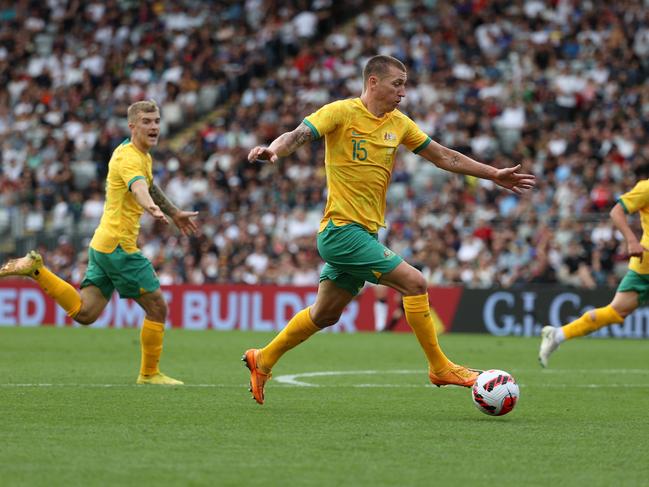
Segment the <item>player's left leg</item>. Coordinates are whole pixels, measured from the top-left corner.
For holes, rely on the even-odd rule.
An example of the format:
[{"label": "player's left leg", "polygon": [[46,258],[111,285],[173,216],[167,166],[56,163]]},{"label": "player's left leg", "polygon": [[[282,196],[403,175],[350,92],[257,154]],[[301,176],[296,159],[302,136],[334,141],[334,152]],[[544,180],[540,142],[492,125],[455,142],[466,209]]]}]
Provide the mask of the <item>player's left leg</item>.
[{"label": "player's left leg", "polygon": [[[400,293],[394,293],[395,306],[388,322],[383,331],[391,331],[395,329],[399,322],[403,317],[405,313],[402,296]],[[445,329],[444,324],[434,308],[430,307],[431,318],[432,318],[437,335],[445,333]]]},{"label": "player's left leg", "polygon": [[468,387],[472,386],[479,375],[479,371],[454,364],[444,354],[439,344],[429,304],[426,281],[421,273],[407,262],[401,262],[395,269],[381,276],[380,282],[395,289],[403,294],[403,303],[406,319],[413,330],[429,361],[429,377],[432,383],[439,386],[444,385],[458,385]]},{"label": "player's left leg", "polygon": [[32,274],[43,267],[43,261],[41,256],[35,251],[29,251],[24,257],[11,259],[4,263],[0,268],[0,277],[20,276],[25,277],[33,277]]},{"label": "player's left leg", "polygon": [[119,246],[109,254],[97,253],[99,258],[103,263],[103,267],[121,298],[133,298],[146,312],[140,332],[141,354],[141,363],[140,372],[136,382],[140,384],[171,385],[182,385],[182,382],[162,374],[159,369],[159,363],[162,352],[165,324],[168,312],[167,304],[160,288],[160,284],[150,261],[139,252],[127,253]]}]

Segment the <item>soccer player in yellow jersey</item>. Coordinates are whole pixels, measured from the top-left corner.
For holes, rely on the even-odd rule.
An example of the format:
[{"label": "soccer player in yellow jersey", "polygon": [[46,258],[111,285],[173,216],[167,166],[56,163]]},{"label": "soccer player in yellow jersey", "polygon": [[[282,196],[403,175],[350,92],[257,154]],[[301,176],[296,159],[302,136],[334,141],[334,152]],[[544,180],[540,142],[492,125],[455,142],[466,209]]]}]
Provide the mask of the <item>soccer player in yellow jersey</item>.
[{"label": "soccer player in yellow jersey", "polygon": [[[545,326],[541,332],[541,342],[538,359],[542,367],[547,367],[549,356],[566,340],[584,336],[610,324],[620,323],[640,305],[649,302],[649,179],[644,179],[637,183],[632,190],[620,196],[610,212],[611,220],[624,237],[627,253],[630,258],[627,272],[620,283],[612,300],[607,306],[588,311],[579,318],[561,327]],[[640,212],[642,236],[639,242],[625,215]],[[649,167],[641,166],[636,173],[645,177],[649,176]]]},{"label": "soccer player in yellow jersey", "polygon": [[267,147],[259,146],[252,148],[248,156],[249,161],[263,160],[273,162],[292,153],[305,142],[325,137],[325,164],[328,193],[326,206],[317,238],[318,251],[326,263],[322,271],[315,303],[295,315],[281,332],[264,348],[246,350],[243,359],[250,372],[250,389],[256,401],[263,405],[265,383],[270,377],[272,368],[282,355],[320,330],[336,323],[345,307],[354,297],[366,281],[390,286],[402,294],[405,315],[428,359],[429,377],[434,385],[472,386],[479,372],[452,363],[444,354],[439,346],[429,306],[426,281],[420,272],[377,241],[377,231],[383,225],[387,190],[397,149],[400,144],[446,170],[488,179],[505,188],[520,193],[535,186],[534,176],[519,173],[520,166],[502,169],[496,169],[440,145],[433,141],[409,118],[396,108],[406,93],[406,67],[394,57],[380,55],[369,59],[363,70],[363,92],[359,98],[336,101],[326,105],[307,117],[295,130],[282,134]]},{"label": "soccer player in yellow jersey", "polygon": [[71,285],[54,274],[44,266],[41,256],[33,250],[24,257],[8,261],[0,270],[0,277],[14,275],[30,277],[68,313],[74,320],[83,325],[92,324],[103,311],[116,288],[121,298],[132,298],[146,311],[141,331],[141,366],[137,384],[180,385],[184,383],[160,372],[158,364],[161,356],[165,323],[167,315],[167,305],[152,265],[140,252],[136,242],[140,227],[140,217],[145,211],[158,221],[168,223],[167,215],[184,234],[189,235],[197,229],[193,219],[198,212],[181,211],[173,205],[159,187],[153,183],[151,148],[157,144],[159,136],[160,116],[159,109],[154,101],[139,101],[128,107],[127,116],[131,137],[115,149],[110,160],[106,184],[106,197],[103,215],[90,243],[88,268],[79,292]]}]

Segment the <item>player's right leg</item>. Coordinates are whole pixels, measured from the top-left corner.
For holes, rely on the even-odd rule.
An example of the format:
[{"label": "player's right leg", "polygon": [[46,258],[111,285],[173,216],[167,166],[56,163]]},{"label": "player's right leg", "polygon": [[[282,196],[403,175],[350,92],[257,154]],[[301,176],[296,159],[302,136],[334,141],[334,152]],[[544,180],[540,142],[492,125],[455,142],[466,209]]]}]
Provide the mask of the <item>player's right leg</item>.
[{"label": "player's right leg", "polygon": [[577,319],[559,328],[547,326],[542,329],[538,358],[541,367],[547,367],[550,356],[564,341],[588,335],[607,325],[623,322],[625,317],[638,307],[639,302],[646,300],[649,285],[643,283],[638,275],[634,273],[628,273],[623,280],[611,303],[607,306],[590,310]]},{"label": "player's right leg", "polygon": [[140,372],[136,381],[137,384],[160,385],[184,385],[182,381],[170,377],[160,371],[159,363],[163,348],[164,331],[168,310],[167,304],[160,288],[154,291],[143,294],[135,300],[142,306],[146,313],[140,332],[141,358]]},{"label": "player's right leg", "polygon": [[81,308],[82,303],[80,295],[74,287],[54,274],[43,264],[43,260],[40,254],[35,251],[30,251],[26,256],[8,261],[0,268],[0,277],[19,276],[24,277],[28,277],[36,281],[43,291],[55,300],[69,315],[73,317],[78,313]]},{"label": "player's right leg", "polygon": [[353,298],[353,294],[335,284],[329,278],[320,282],[315,303],[299,312],[291,319],[283,330],[267,345],[261,349],[250,349],[245,352],[242,359],[250,371],[250,390],[255,400],[260,404],[264,404],[264,390],[266,382],[271,378],[271,369],[283,354],[303,342],[320,330],[337,322],[345,307]]}]

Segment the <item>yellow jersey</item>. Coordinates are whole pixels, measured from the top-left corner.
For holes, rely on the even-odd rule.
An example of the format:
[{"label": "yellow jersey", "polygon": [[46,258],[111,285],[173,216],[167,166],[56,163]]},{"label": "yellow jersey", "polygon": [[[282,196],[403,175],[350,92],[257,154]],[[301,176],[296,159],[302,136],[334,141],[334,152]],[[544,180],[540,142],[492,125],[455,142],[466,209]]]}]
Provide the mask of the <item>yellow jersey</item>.
[{"label": "yellow jersey", "polygon": [[336,101],[326,105],[304,119],[316,139],[325,136],[325,168],[328,192],[326,205],[320,228],[321,232],[331,219],[336,226],[351,223],[359,224],[374,234],[380,227],[385,226],[384,219],[387,189],[391,178],[397,148],[401,144],[416,153],[425,148],[431,140],[411,119],[396,109],[379,118],[370,113],[359,98]]},{"label": "yellow jersey", "polygon": [[[618,200],[627,214],[639,212],[642,230],[642,236],[640,242],[643,247],[649,248],[649,180],[644,180],[639,182],[628,192],[620,196]],[[641,274],[649,274],[649,252],[644,252],[642,260],[638,257],[631,257],[629,261],[629,269]]]},{"label": "yellow jersey", "polygon": [[119,244],[125,252],[131,253],[138,251],[137,242],[140,226],[140,218],[144,210],[137,202],[130,190],[131,184],[139,179],[145,179],[148,186],[153,183],[152,166],[152,158],[150,154],[141,152],[128,139],[115,149],[109,162],[109,167],[106,182],[106,196],[103,215],[90,243],[90,247],[102,253],[112,253]]}]

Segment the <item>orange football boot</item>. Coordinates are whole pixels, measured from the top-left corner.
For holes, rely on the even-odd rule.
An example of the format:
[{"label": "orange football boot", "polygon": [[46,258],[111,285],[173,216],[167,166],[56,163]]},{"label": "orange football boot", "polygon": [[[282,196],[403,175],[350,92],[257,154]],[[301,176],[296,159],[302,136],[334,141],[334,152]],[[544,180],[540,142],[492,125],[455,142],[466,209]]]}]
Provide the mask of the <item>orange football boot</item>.
[{"label": "orange football boot", "polygon": [[429,378],[432,384],[437,386],[454,385],[466,387],[472,387],[482,371],[474,369],[472,369],[449,362],[448,367],[443,371],[439,373],[435,373],[429,369]]},{"label": "orange football boot", "polygon": [[265,384],[271,377],[271,373],[265,373],[260,370],[257,365],[258,356],[261,351],[258,349],[249,349],[243,355],[242,360],[250,371],[250,386],[249,391],[252,392],[253,397],[259,405],[264,404],[264,388]]}]

